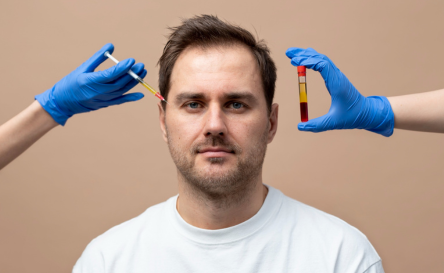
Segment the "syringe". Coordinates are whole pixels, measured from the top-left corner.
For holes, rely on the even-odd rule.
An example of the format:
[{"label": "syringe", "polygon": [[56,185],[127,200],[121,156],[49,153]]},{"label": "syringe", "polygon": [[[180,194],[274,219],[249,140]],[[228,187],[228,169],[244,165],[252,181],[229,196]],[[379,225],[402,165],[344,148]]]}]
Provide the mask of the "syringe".
[{"label": "syringe", "polygon": [[298,73],[299,87],[300,109],[301,117],[301,121],[303,122],[307,122],[308,120],[308,114],[307,93],[306,72],[306,67],[304,66],[298,66],[297,69]]},{"label": "syringe", "polygon": [[[128,72],[129,76],[130,75],[136,80],[149,90],[152,93],[161,100],[167,103],[168,103],[159,92],[155,91],[152,87],[145,82],[144,82],[142,78],[140,78],[137,74],[130,70]],[[117,64],[120,62],[112,56],[107,50],[104,54],[107,57],[113,61]]]}]

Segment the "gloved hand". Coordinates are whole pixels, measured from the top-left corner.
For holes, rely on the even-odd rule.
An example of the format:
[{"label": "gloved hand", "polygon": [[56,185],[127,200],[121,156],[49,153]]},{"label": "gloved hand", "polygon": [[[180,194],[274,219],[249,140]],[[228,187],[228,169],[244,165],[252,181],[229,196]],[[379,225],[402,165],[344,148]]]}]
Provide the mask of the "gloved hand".
[{"label": "gloved hand", "polygon": [[103,71],[93,72],[101,63],[107,59],[104,55],[105,51],[113,52],[114,48],[113,44],[107,44],[88,60],[45,92],[34,97],[41,105],[59,124],[64,125],[68,119],[75,114],[92,111],[97,109],[120,104],[131,101],[137,101],[145,96],[141,93],[134,93],[122,95],[139,83],[126,73],[131,69],[143,79],[147,72],[144,68],[144,64],[141,63],[134,65],[135,59],[127,59],[112,67]]},{"label": "gloved hand", "polygon": [[310,69],[320,72],[325,82],[327,89],[331,96],[332,101],[329,111],[326,115],[298,124],[298,129],[302,131],[322,132],[327,130],[344,129],[365,129],[382,135],[387,137],[392,135],[394,126],[394,115],[390,104],[386,97],[378,96],[363,97],[347,78],[334,64],[328,57],[315,51],[312,47],[307,49],[297,48],[289,48],[286,52],[287,57],[291,58],[291,64],[295,66],[305,66]]}]

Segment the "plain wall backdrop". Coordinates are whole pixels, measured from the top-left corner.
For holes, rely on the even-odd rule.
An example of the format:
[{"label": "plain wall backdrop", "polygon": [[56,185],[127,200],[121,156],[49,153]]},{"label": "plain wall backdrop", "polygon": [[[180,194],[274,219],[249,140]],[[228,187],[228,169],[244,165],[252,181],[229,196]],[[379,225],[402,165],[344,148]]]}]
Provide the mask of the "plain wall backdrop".
[{"label": "plain wall backdrop", "polygon": [[[120,60],[131,57],[145,64],[148,71],[146,81],[157,87],[158,69],[156,64],[166,42],[167,27],[179,25],[180,19],[200,14],[212,14],[248,29],[267,41],[278,68],[278,76],[275,100],[280,106],[278,133],[269,146],[264,167],[264,181],[291,197],[341,218],[365,233],[382,258],[386,272],[444,272],[444,198],[444,135],[397,130],[388,138],[363,130],[334,131],[316,134],[300,132],[296,128],[300,118],[296,67],[291,66],[284,52],[289,46],[311,47],[328,56],[344,73],[362,94],[392,96],[444,89],[444,1],[400,1],[251,1],[232,0],[218,1],[129,0],[121,1],[53,1],[24,1],[1,1],[0,8],[1,61],[0,66],[0,124],[4,123],[32,103],[35,95],[45,91],[91,56],[107,42],[115,44],[114,56]],[[64,127],[58,126],[0,172],[0,272],[69,272],[89,242],[110,228],[138,215],[151,206],[177,194],[176,170],[160,132],[158,121],[157,99],[139,85],[132,90],[146,93],[144,100],[73,116]],[[330,98],[320,75],[313,71],[307,71],[309,118],[326,114],[330,105]],[[114,64],[107,60],[99,69],[100,71]]]}]

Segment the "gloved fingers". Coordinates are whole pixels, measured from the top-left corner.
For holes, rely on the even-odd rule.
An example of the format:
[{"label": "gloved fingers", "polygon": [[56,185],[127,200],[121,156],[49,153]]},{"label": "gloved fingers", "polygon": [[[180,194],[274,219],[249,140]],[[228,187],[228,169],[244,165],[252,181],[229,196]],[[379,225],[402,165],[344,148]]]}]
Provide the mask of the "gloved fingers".
[{"label": "gloved fingers", "polygon": [[[130,80],[126,85],[119,89],[112,92],[110,93],[114,94],[119,93],[119,94],[123,94],[127,92],[137,85],[138,83],[138,81],[134,80]],[[143,78],[142,79],[147,75],[147,71],[145,69],[139,73],[141,74],[137,73],[139,77]]]},{"label": "gloved fingers", "polygon": [[307,131],[316,132],[314,133],[335,129],[336,126],[335,122],[332,117],[328,114],[327,114],[320,117],[310,120],[306,122],[302,122],[298,124],[298,130],[303,131]]},{"label": "gloved fingers", "polygon": [[297,54],[301,54],[301,52],[305,51],[305,49],[296,47],[291,47],[286,50],[286,56],[291,59],[297,56],[299,55]]},{"label": "gloved fingers", "polygon": [[313,48],[309,48],[305,49],[296,47],[289,47],[286,52],[286,56],[291,59],[295,57],[304,56],[316,56],[314,55],[326,56],[324,55],[319,53],[315,50]]},{"label": "gloved fingers", "polygon": [[294,66],[305,66],[310,69],[320,72],[322,77],[327,81],[330,74],[330,70],[333,71],[339,70],[331,60],[326,56],[317,52],[317,51],[311,48],[304,49],[302,48],[293,48],[295,47],[287,49],[286,54],[291,60],[291,64]]},{"label": "gloved fingers", "polygon": [[308,68],[322,73],[322,71],[330,64],[325,59],[317,57],[318,56],[299,56],[291,59],[291,64],[294,66],[304,66]]},{"label": "gloved fingers", "polygon": [[131,69],[131,71],[132,71],[138,75],[140,78],[140,73],[143,72],[144,68],[144,64],[142,63],[138,63],[134,65]]},{"label": "gloved fingers", "polygon": [[135,101],[142,99],[144,96],[144,94],[143,93],[135,92],[137,93],[132,93],[120,96],[120,97],[107,101],[107,103],[109,106],[113,105],[117,105],[128,102]]},{"label": "gloved fingers", "polygon": [[138,72],[138,76],[143,79],[144,79],[147,74],[147,70],[145,68],[140,75]]},{"label": "gloved fingers", "polygon": [[[77,80],[81,87],[85,87],[94,91],[98,96],[99,93],[105,95],[112,95],[113,97],[117,97],[128,91],[139,82],[127,73],[126,73],[119,78],[114,81],[103,83],[101,83],[96,79],[102,77],[96,75],[100,72],[95,72],[93,73],[87,73],[81,74]],[[146,76],[147,72],[144,68],[144,65],[140,63],[133,66],[132,71],[140,77],[142,78]],[[128,86],[132,86],[129,89]]]},{"label": "gloved fingers", "polygon": [[82,72],[93,72],[100,64],[104,62],[107,58],[104,54],[107,50],[110,54],[112,54],[114,49],[114,45],[110,43],[109,43],[105,45],[90,58],[87,61],[81,65]]},{"label": "gloved fingers", "polygon": [[[133,81],[137,82],[132,76],[127,73],[125,73],[125,74],[111,83],[113,87],[114,91],[115,89],[119,89],[121,88],[130,82]],[[142,63],[137,63],[139,64],[135,64],[131,69],[131,71],[132,71],[140,77],[140,75],[144,70],[144,64]]]},{"label": "gloved fingers", "polygon": [[105,84],[116,80],[127,73],[135,63],[135,60],[131,58],[123,60],[114,66],[113,66],[103,71],[93,72],[95,73],[90,73],[90,79],[97,83],[100,83]]}]

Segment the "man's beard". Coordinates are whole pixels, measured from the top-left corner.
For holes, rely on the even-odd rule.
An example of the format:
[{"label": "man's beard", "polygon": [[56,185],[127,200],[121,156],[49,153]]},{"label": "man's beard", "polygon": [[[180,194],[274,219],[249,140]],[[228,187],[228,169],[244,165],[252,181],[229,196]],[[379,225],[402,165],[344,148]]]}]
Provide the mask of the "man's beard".
[{"label": "man's beard", "polygon": [[[260,177],[267,146],[268,130],[268,125],[258,142],[253,145],[251,150],[245,151],[237,144],[227,142],[225,138],[217,135],[208,137],[203,141],[198,143],[194,143],[188,152],[177,147],[170,137],[167,128],[167,134],[170,152],[173,160],[184,181],[191,189],[194,196],[204,201],[208,200],[215,201],[221,206],[225,207],[244,202],[248,199],[250,193],[256,186],[256,178]],[[195,160],[199,150],[210,147],[216,147],[223,148],[232,151],[237,159],[236,165],[230,169],[226,170],[214,170],[196,169],[195,164]],[[209,158],[210,167],[222,166],[225,162],[226,158]]]}]

